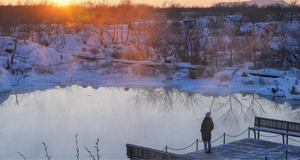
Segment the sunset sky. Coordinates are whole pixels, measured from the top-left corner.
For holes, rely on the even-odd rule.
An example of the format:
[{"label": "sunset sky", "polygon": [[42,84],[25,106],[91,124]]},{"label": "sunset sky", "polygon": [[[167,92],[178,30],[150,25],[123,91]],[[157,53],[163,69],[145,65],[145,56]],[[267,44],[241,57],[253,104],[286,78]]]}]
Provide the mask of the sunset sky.
[{"label": "sunset sky", "polygon": [[[229,0],[173,0],[173,1],[181,4],[187,6],[210,6],[214,3],[224,1],[231,1]],[[134,3],[145,3],[157,6],[161,6],[164,1],[170,2],[169,1],[171,0],[133,0]],[[57,3],[58,3],[61,5],[66,5],[68,4],[70,0],[48,0]],[[16,4],[19,0],[0,0],[0,2],[4,3],[5,4]],[[112,4],[115,4],[121,1],[119,0],[108,0],[108,2]],[[87,1],[85,0],[74,0],[72,1],[78,2]],[[41,0],[29,0],[29,1],[38,2]],[[22,2],[26,1],[28,0],[20,0]],[[240,1],[238,0],[231,0],[234,1]]]}]

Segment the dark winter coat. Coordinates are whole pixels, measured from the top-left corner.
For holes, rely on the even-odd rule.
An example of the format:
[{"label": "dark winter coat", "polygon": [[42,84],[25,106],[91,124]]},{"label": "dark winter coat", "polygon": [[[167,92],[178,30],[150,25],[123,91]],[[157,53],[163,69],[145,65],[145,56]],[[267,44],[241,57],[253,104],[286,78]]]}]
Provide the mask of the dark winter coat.
[{"label": "dark winter coat", "polygon": [[211,141],[211,132],[214,128],[214,124],[211,118],[209,117],[205,117],[201,125],[201,129],[202,141]]}]

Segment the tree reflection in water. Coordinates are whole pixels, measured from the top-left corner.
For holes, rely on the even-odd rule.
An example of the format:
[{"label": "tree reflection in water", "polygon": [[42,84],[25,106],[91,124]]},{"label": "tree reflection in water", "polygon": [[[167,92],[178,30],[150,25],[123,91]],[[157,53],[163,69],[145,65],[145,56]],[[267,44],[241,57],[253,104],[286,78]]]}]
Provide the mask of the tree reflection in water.
[{"label": "tree reflection in water", "polygon": [[254,117],[257,116],[264,115],[265,111],[260,101],[264,101],[256,95],[254,94],[247,95],[245,96],[241,96],[241,94],[235,94],[233,95],[229,95],[225,97],[220,98],[222,97],[217,98],[217,101],[221,101],[224,103],[221,105],[214,105],[212,108],[212,112],[218,112],[220,116],[218,120],[222,123],[227,124],[234,124],[238,125],[239,122],[241,117],[246,121],[248,121]]},{"label": "tree reflection in water", "polygon": [[[196,114],[199,110],[211,111],[213,115],[219,115],[215,118],[222,123],[227,124],[237,125],[241,122],[241,118],[245,121],[253,121],[255,116],[260,116],[264,117],[266,114],[266,108],[272,108],[272,110],[281,111],[291,107],[289,103],[280,104],[261,97],[256,94],[242,94],[238,93],[222,97],[223,96],[205,96],[200,94],[194,93],[186,93],[180,92],[174,88],[135,88],[136,94],[134,98],[136,106],[145,106],[143,104],[148,104],[146,105],[164,112],[168,112],[172,111],[176,107],[183,107],[188,110],[192,111]],[[300,121],[300,110],[291,112],[295,120]]]},{"label": "tree reflection in water", "polygon": [[136,106],[144,106],[140,104],[146,104],[154,107],[159,106],[161,110],[167,112],[172,110],[175,104],[174,103],[174,98],[175,90],[172,88],[159,88],[161,89],[153,88],[139,88],[135,89],[137,92],[136,96],[134,97]]},{"label": "tree reflection in water", "polygon": [[[180,107],[192,112],[196,114],[211,111],[214,118],[222,123],[231,124],[237,124],[240,122],[241,118],[246,121],[252,120],[256,116],[260,116],[264,117],[266,114],[266,108],[269,107],[273,110],[279,111],[283,111],[291,108],[290,103],[274,101],[275,99],[274,97],[268,98],[264,98],[255,94],[234,94],[225,96],[213,95],[203,95],[196,93],[186,93],[178,91],[176,88],[131,88],[130,90],[134,92],[135,96],[133,97],[136,106],[148,106],[163,112],[168,112],[172,111],[176,107]],[[14,104],[19,105],[19,103],[22,99],[27,98],[30,94],[15,94],[11,97],[11,93],[2,93],[0,96],[0,100],[1,106],[5,105],[3,102],[6,101],[6,105]],[[290,112],[290,118],[296,121],[300,121],[300,109],[298,108]],[[63,90],[67,90],[71,93],[73,92],[71,87],[67,87]],[[43,91],[36,91],[33,93],[38,93]],[[127,91],[130,89],[128,87]]]}]

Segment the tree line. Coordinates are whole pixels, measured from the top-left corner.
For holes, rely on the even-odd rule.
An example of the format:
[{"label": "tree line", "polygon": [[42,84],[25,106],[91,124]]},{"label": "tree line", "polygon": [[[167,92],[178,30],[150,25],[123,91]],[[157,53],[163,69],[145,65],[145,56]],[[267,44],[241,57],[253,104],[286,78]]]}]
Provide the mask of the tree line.
[{"label": "tree line", "polygon": [[[288,5],[273,4],[265,6],[251,5],[244,3],[231,3],[224,5],[218,4],[208,8],[192,7],[185,7],[178,3],[173,2],[161,7],[156,7],[144,4],[135,4],[130,0],[122,0],[116,5],[109,5],[103,1],[88,1],[78,4],[71,4],[67,6],[56,6],[44,0],[36,4],[25,3],[16,5],[0,5],[0,35],[9,36],[40,43],[41,45],[48,46],[54,43],[58,51],[66,45],[65,34],[76,34],[82,36],[82,42],[86,43],[92,33],[99,36],[101,46],[112,44],[132,45],[135,49],[135,55],[130,59],[135,60],[163,59],[167,62],[189,62],[193,64],[209,64],[217,67],[239,65],[249,61],[254,63],[254,68],[259,68],[268,65],[268,67],[282,67],[289,66],[300,67],[298,63],[300,50],[300,40],[299,27],[300,9],[295,0]],[[126,58],[124,54],[117,52],[111,56],[115,58]]]}]

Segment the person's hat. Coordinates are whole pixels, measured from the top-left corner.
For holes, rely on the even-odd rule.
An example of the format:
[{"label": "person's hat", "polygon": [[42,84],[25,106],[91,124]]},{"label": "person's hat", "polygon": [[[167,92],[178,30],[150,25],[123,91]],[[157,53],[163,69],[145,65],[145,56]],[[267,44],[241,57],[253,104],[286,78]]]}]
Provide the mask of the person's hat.
[{"label": "person's hat", "polygon": [[207,112],[206,115],[206,117],[210,117],[210,112]]}]

